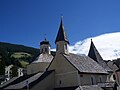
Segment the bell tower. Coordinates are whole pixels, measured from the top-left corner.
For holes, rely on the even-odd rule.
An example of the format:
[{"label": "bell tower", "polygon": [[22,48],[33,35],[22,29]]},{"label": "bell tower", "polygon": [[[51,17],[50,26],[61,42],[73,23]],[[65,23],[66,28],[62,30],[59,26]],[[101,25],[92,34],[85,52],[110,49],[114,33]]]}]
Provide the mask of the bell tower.
[{"label": "bell tower", "polygon": [[50,54],[50,44],[48,40],[47,42],[46,36],[44,40],[45,41],[40,42],[40,55],[42,53],[46,54],[44,53]]},{"label": "bell tower", "polygon": [[69,42],[66,34],[64,30],[63,21],[62,23],[62,18],[61,16],[61,20],[58,32],[55,42],[56,46],[56,52],[59,53],[69,54],[68,48],[69,44]]}]

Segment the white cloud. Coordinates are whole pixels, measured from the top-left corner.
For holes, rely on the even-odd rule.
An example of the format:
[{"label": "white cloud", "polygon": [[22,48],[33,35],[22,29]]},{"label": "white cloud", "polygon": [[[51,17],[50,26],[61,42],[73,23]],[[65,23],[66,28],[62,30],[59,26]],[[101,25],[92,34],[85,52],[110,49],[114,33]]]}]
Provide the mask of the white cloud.
[{"label": "white cloud", "polygon": [[[92,38],[93,41],[96,47],[100,54],[103,58],[105,60],[110,60],[118,58],[120,58],[120,32],[115,32],[117,33],[109,33],[100,35],[95,37],[88,38],[82,41],[79,41],[77,42],[73,45],[69,47],[69,51],[72,53],[77,54],[83,54],[88,55],[89,47],[90,49],[91,38]],[[52,51],[55,51],[55,49],[52,49]]]},{"label": "white cloud", "polygon": [[[99,52],[105,61],[106,60],[110,60],[118,58],[120,58],[120,32],[115,32],[117,33],[111,33],[100,35],[101,36],[92,37],[94,43]],[[82,41],[78,41],[76,44],[75,42],[75,45],[69,47],[69,51],[76,54],[86,54],[87,56],[90,46],[91,38],[88,38]]]}]

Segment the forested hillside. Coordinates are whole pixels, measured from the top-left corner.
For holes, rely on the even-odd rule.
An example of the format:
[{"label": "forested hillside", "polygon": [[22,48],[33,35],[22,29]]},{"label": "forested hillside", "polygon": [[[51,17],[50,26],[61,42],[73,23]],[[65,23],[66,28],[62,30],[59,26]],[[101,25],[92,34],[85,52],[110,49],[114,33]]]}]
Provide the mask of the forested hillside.
[{"label": "forested hillside", "polygon": [[12,44],[3,42],[0,42],[0,56],[2,61],[5,62],[5,65],[15,64],[22,67],[23,66],[25,65],[23,64],[27,64],[31,62],[35,56],[39,54],[39,49],[34,48],[25,46],[23,45]]}]

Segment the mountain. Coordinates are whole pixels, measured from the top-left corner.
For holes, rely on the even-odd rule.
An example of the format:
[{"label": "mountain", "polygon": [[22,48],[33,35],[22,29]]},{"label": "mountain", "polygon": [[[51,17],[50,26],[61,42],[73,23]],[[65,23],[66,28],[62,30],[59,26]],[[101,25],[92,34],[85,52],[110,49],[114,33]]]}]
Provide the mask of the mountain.
[{"label": "mountain", "polygon": [[27,64],[31,62],[34,57],[39,54],[39,49],[34,48],[22,45],[13,44],[4,42],[0,42],[0,57],[2,57],[2,60],[5,60],[5,64],[7,65],[14,64],[18,64],[16,65],[21,66],[22,64],[23,67]]},{"label": "mountain", "polygon": [[120,32],[115,32],[117,33],[111,33],[103,34],[98,36],[85,39],[86,40],[76,42],[75,44],[70,46],[69,49],[70,52],[77,54],[86,54],[87,56],[90,46],[91,39],[92,39],[96,47],[103,58],[105,60],[111,60],[115,59],[120,58]]}]

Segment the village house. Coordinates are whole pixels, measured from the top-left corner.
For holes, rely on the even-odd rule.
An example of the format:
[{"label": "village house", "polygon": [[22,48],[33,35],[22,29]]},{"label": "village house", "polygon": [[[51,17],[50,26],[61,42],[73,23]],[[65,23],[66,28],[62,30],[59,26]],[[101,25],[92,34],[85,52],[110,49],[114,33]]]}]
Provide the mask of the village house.
[{"label": "village house", "polygon": [[[6,66],[5,71],[5,75],[7,80],[9,80],[11,78],[12,70],[11,70],[14,65],[8,65],[10,66]],[[23,76],[23,68],[17,67],[17,71],[18,75],[17,74],[18,77]]]},{"label": "village house", "polygon": [[[13,89],[22,90],[66,90],[116,90],[117,86],[115,81],[110,80],[112,74],[112,70],[109,68],[100,55],[95,46],[92,40],[91,39],[91,44],[88,56],[84,55],[79,55],[71,53],[70,53],[68,49],[69,45],[69,41],[65,32],[63,24],[62,19],[61,20],[57,36],[55,41],[56,47],[56,52],[55,56],[51,55],[49,46],[49,42],[45,40],[40,44],[41,46],[40,51],[41,53],[33,63],[29,66],[28,67],[28,73],[29,75],[22,76],[13,80],[12,79],[8,82],[0,86],[0,89],[9,90],[15,90]],[[47,63],[48,62],[50,63],[48,64],[43,65],[43,68],[41,67],[43,62]]]}]

